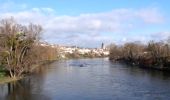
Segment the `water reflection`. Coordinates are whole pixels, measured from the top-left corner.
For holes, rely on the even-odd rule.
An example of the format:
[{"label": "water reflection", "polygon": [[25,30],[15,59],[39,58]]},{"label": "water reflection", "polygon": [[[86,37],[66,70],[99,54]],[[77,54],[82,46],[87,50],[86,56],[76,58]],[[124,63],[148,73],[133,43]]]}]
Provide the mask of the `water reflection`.
[{"label": "water reflection", "polygon": [[0,85],[0,100],[51,100],[50,97],[46,96],[46,95],[41,93],[43,90],[44,77],[47,73],[47,67],[43,66],[36,70],[36,72],[32,75],[23,79],[19,81],[8,83],[9,84]]},{"label": "water reflection", "polygon": [[[35,73],[28,77],[20,81],[2,85],[0,85],[0,100],[170,100],[170,87],[168,87],[170,83],[170,74],[165,72],[148,70],[143,69],[129,66],[118,63],[113,63],[105,59],[100,58],[98,59],[86,59],[59,61],[53,63],[48,65],[45,65],[37,69]],[[81,64],[85,64],[85,67],[80,67]]]},{"label": "water reflection", "polygon": [[170,73],[166,71],[162,71],[149,69],[140,68],[137,66],[130,66],[125,64],[117,63],[109,62],[112,64],[109,66],[113,66],[110,68],[115,68],[115,66],[118,66],[119,67],[118,70],[123,72],[122,73],[122,74],[126,73],[126,74],[134,76],[138,76],[138,78],[141,77],[155,78],[163,80],[170,80]]},{"label": "water reflection", "polygon": [[[0,94],[0,100],[50,100],[50,98],[45,95],[37,93],[34,93],[33,90],[33,86],[36,86],[34,85],[36,84],[32,85],[32,80],[29,78],[16,82],[9,83],[2,86],[0,92],[1,96]],[[41,85],[42,84],[37,84],[37,86]],[[40,87],[39,89],[41,89]],[[7,91],[4,91],[5,90]]]}]

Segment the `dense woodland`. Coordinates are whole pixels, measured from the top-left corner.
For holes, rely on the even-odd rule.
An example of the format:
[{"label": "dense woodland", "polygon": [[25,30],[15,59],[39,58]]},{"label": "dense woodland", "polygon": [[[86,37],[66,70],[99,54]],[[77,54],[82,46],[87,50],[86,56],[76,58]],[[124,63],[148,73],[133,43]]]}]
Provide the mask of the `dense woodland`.
[{"label": "dense woodland", "polygon": [[31,72],[34,67],[42,62],[50,60],[54,60],[57,59],[57,52],[56,48],[54,48],[46,46],[41,46],[39,41],[40,39],[40,37],[43,31],[42,27],[40,25],[36,25],[31,23],[28,25],[23,25],[16,22],[13,18],[8,18],[10,19],[6,19],[0,20],[0,71],[3,72],[1,71],[5,72],[6,75],[11,77],[14,78],[22,77],[25,73],[27,73]]},{"label": "dense woodland", "polygon": [[164,41],[158,42],[151,41],[146,44],[143,44],[139,42],[134,42],[126,43],[123,45],[116,45],[112,44],[110,47],[110,57],[109,55],[110,60],[116,61],[120,61],[129,64],[134,65],[140,67],[146,68],[150,68],[162,70],[170,70],[170,38]]}]

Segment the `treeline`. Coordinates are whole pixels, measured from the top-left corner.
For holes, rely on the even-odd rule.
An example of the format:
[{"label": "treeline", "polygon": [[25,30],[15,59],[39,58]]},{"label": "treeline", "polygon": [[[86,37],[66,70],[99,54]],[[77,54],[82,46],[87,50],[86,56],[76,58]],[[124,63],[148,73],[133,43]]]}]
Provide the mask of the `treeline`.
[{"label": "treeline", "polygon": [[109,56],[110,60],[119,61],[129,64],[139,66],[139,67],[150,68],[162,70],[170,70],[170,46],[167,40],[165,43],[165,41],[159,42],[150,41],[148,44],[143,44],[139,42],[135,42],[125,43],[126,44],[119,46],[121,45],[116,45],[112,44],[110,47],[110,54]]},{"label": "treeline", "polygon": [[67,53],[65,54],[66,58],[70,59],[74,59],[85,58],[97,58],[108,57],[102,53],[97,53],[92,50],[91,51],[87,53],[82,53],[84,54],[81,53],[77,50],[76,50],[72,53]]},{"label": "treeline", "polygon": [[40,25],[31,24],[27,25],[23,25],[16,22],[13,18],[8,18],[10,19],[4,19],[0,20],[0,69],[5,71],[7,75],[8,75],[13,78],[21,77],[22,76],[26,73],[29,73],[33,68],[32,69],[33,66],[38,64],[41,62],[48,60],[52,60],[57,59],[57,52],[56,48],[53,48],[49,46],[44,46],[40,45],[39,39],[43,29],[42,28]]}]

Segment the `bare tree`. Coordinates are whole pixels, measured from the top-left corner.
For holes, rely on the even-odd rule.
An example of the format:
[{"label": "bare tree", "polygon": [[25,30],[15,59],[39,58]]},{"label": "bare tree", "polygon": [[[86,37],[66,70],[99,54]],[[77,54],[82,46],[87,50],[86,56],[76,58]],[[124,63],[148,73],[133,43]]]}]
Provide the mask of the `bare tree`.
[{"label": "bare tree", "polygon": [[136,43],[134,42],[135,43],[131,42],[133,43],[128,43],[124,44],[123,51],[124,58],[129,60],[133,60],[137,59],[141,56],[144,51],[144,46],[141,44]]},{"label": "bare tree", "polygon": [[123,53],[122,48],[121,46],[118,46],[114,44],[111,44],[110,47],[109,53],[110,51],[109,58],[112,60],[117,60],[122,58],[123,57]]},{"label": "bare tree", "polygon": [[5,68],[9,71],[11,77],[13,77],[13,78],[22,76],[23,72],[24,72],[32,65],[33,61],[30,60],[34,58],[31,58],[32,52],[31,54],[32,49],[39,37],[38,37],[42,30],[41,26],[32,24],[26,26],[16,23],[14,19],[12,18],[8,19],[5,19],[0,21],[0,39],[1,57],[2,59],[0,60],[4,61]]}]

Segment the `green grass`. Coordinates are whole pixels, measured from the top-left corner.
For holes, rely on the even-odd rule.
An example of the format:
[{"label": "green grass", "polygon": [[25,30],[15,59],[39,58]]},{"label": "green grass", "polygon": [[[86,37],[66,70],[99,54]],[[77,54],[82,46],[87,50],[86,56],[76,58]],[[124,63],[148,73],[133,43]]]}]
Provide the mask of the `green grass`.
[{"label": "green grass", "polygon": [[5,71],[0,70],[0,78],[2,78],[6,76],[6,75]]},{"label": "green grass", "polygon": [[0,84],[2,84],[14,81],[18,80],[19,79],[11,78],[8,76],[7,76],[5,71],[1,65],[0,66]]},{"label": "green grass", "polygon": [[0,65],[0,78],[6,77],[5,76],[6,74],[4,68],[3,69],[2,65]]},{"label": "green grass", "polygon": [[1,78],[5,77],[6,73],[4,72],[0,72],[0,78]]}]

